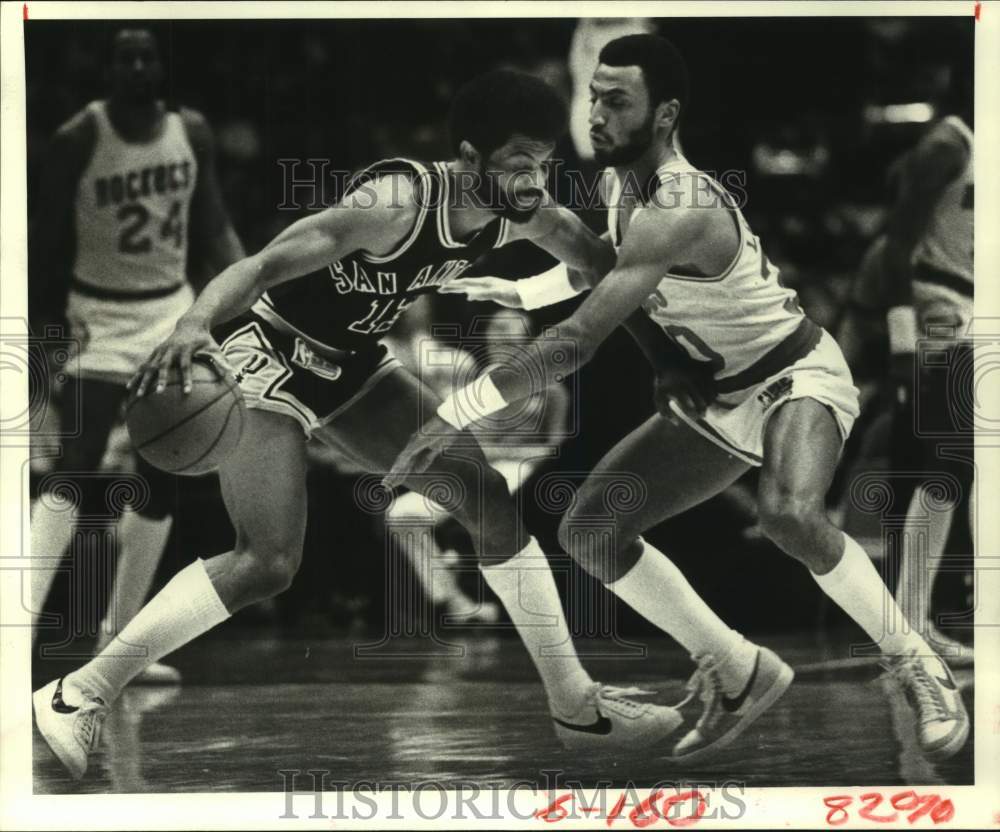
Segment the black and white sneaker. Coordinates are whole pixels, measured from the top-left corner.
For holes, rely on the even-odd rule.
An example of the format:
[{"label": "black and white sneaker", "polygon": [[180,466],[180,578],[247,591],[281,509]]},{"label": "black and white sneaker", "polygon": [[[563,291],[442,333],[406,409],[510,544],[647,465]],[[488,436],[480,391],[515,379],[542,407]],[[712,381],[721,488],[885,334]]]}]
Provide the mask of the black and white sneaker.
[{"label": "black and white sneaker", "polygon": [[587,692],[586,701],[576,713],[570,715],[552,716],[557,737],[564,747],[575,750],[607,750],[636,748],[655,745],[671,735],[683,721],[680,711],[672,707],[634,701],[632,697],[652,695],[653,691],[646,691],[639,688],[620,688],[595,683]]},{"label": "black and white sneaker", "polygon": [[942,760],[951,757],[963,747],[969,735],[970,721],[955,679],[944,660],[935,654],[922,655],[912,651],[901,656],[889,657],[883,661],[883,666],[902,691],[915,717],[918,741],[925,756],[933,760]]},{"label": "black and white sneaker", "polygon": [[794,678],[794,670],[772,651],[764,647],[757,647],[757,653],[750,676],[741,692],[732,697],[726,695],[712,655],[696,657],[699,666],[687,684],[688,696],[678,707],[699,696],[703,703],[702,713],[696,725],[674,746],[673,759],[691,762],[705,758],[729,745],[784,694]]},{"label": "black and white sneaker", "polygon": [[67,705],[63,699],[63,679],[59,677],[34,693],[32,698],[36,725],[41,735],[55,755],[63,764],[75,780],[82,778],[88,767],[89,755],[98,747],[103,722],[108,712],[108,707],[101,698],[83,693],[84,701],[80,706]]}]

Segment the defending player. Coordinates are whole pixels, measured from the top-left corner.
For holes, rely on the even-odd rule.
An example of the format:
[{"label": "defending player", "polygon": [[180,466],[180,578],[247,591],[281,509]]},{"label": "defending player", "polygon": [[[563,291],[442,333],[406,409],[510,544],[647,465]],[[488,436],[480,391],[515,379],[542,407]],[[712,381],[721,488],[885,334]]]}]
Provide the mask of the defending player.
[{"label": "defending player", "polygon": [[[38,730],[75,777],[83,776],[109,704],[143,667],[211,629],[242,607],[286,590],[300,564],[305,528],[305,444],[310,434],[350,451],[372,471],[387,471],[414,431],[441,402],[378,344],[413,299],[461,275],[478,255],[510,240],[527,237],[579,269],[610,268],[613,253],[567,209],[536,211],[522,203],[522,190],[536,193],[544,180],[543,166],[566,125],[565,104],[545,83],[520,73],[494,72],[468,83],[454,99],[450,127],[456,159],[427,165],[399,158],[368,167],[339,204],[294,223],[260,252],[231,266],[212,281],[137,375],[137,394],[162,388],[168,367],[177,366],[189,377],[192,353],[218,348],[236,372],[248,409],[242,444],[219,471],[224,499],[237,534],[234,550],[189,564],[164,587],[104,651],[82,668],[36,691],[33,699]],[[662,742],[682,721],[677,710],[633,701],[624,690],[594,684],[576,657],[555,584],[543,553],[518,520],[503,477],[488,466],[477,445],[435,461],[428,476],[402,477],[406,486],[441,500],[441,484],[458,496],[449,508],[471,533],[486,582],[504,604],[543,680],[558,737],[568,745],[590,749],[633,748]],[[120,641],[147,646],[146,658],[111,657]]]},{"label": "defending player", "polygon": [[[715,399],[706,405],[702,386],[667,366],[659,371],[657,398],[660,412],[623,439],[597,466],[561,525],[561,542],[568,553],[626,603],[688,648],[698,666],[690,687],[706,702],[700,720],[674,747],[675,757],[691,762],[729,743],[786,690],[793,673],[773,652],[752,645],[728,627],[704,604],[670,560],[639,537],[645,530],[715,495],[754,465],[760,466],[759,515],[764,532],[784,551],[804,563],[820,587],[878,643],[915,712],[920,745],[932,757],[948,757],[962,746],[969,732],[968,717],[950,671],[916,633],[884,626],[885,610],[898,619],[898,609],[863,549],[828,521],[824,501],[843,443],[857,414],[856,390],[835,341],[802,313],[794,292],[785,288],[729,193],[677,153],[672,137],[687,102],[687,72],[682,58],[668,40],[637,34],[618,39],[605,46],[592,82],[592,136],[598,160],[610,166],[609,233],[619,254],[615,268],[559,328],[560,339],[539,338],[531,346],[549,385],[585,362],[614,328],[640,307],[662,328],[665,355],[680,347],[711,373]],[[531,374],[498,368],[447,399],[395,463],[391,480],[423,470],[454,439],[456,430],[532,393]],[[649,496],[638,510],[615,513],[616,535],[589,535],[586,519],[607,514],[601,478],[620,470],[639,475]],[[553,299],[562,299],[571,289],[565,280],[552,286]],[[577,352],[566,361],[566,339],[576,342]],[[496,294],[509,299],[509,287]]]},{"label": "defending player", "polygon": [[[65,439],[54,482],[96,471],[126,396],[126,383],[152,348],[170,333],[178,317],[191,305],[194,295],[186,273],[189,244],[215,273],[244,255],[227,217],[214,169],[213,136],[203,116],[194,110],[171,111],[156,95],[164,71],[154,34],[147,29],[125,29],[115,35],[110,70],[111,92],[106,100],[93,101],[57,130],[44,164],[39,205],[32,228],[32,295],[48,305],[47,292],[66,297],[65,316],[81,349],[61,396],[68,406],[80,402],[83,435]],[[149,498],[140,509],[123,513],[118,530],[120,549],[115,583],[99,636],[98,651],[134,616],[144,602],[171,529],[173,479],[139,459],[138,472],[149,484]],[[78,508],[65,509],[45,491],[32,507],[31,550],[34,557],[58,558],[70,543]],[[37,620],[56,570],[52,567],[32,569],[32,612]],[[177,681],[176,670],[158,664],[148,668],[143,681]]]}]

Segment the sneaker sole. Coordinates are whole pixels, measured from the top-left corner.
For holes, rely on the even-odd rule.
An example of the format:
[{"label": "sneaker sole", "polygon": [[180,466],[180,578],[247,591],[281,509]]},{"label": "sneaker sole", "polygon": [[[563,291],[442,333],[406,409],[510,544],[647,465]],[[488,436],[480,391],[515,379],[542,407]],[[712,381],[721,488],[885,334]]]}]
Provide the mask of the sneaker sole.
[{"label": "sneaker sole", "polygon": [[32,694],[32,699],[35,725],[40,735],[53,755],[64,767],[74,780],[81,780],[87,769],[79,771],[75,762],[64,751],[58,743],[53,743],[42,724],[43,720],[40,715],[46,713],[45,709],[50,708],[55,682],[52,682]]},{"label": "sneaker sole", "polygon": [[792,683],[795,674],[791,667],[783,663],[775,681],[765,694],[749,709],[746,715],[729,730],[712,743],[689,753],[680,755],[671,755],[670,760],[688,763],[698,761],[708,757],[718,751],[727,747],[734,741],[784,694]]},{"label": "sneaker sole", "polygon": [[932,750],[924,751],[924,756],[931,761],[942,761],[950,758],[963,748],[968,738],[970,731],[970,720],[966,717],[957,732],[942,745]]}]

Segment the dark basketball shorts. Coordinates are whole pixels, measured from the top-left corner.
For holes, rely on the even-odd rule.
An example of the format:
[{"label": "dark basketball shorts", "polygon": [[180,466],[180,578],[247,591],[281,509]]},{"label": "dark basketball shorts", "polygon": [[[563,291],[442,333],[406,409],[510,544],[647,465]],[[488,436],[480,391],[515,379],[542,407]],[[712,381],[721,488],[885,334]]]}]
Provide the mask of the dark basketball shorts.
[{"label": "dark basketball shorts", "polygon": [[213,330],[213,335],[220,345],[225,359],[234,373],[248,408],[264,410],[291,417],[301,426],[307,437],[348,408],[384,376],[400,365],[383,344],[362,352],[345,352],[336,359],[321,355],[301,338],[280,331],[253,313],[248,313]]}]

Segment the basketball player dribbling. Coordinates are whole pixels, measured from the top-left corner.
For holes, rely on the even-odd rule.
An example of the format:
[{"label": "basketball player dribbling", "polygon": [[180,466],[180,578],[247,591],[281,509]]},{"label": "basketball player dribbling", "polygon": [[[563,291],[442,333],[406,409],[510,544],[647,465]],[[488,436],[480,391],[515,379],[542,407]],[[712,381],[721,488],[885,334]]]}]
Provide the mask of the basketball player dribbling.
[{"label": "basketball player dribbling", "polygon": [[[441,402],[378,343],[414,299],[457,277],[483,252],[515,239],[530,239],[572,267],[610,269],[613,253],[567,209],[538,210],[545,164],[567,123],[566,105],[550,87],[529,75],[498,70],[469,82],[455,97],[449,124],[455,159],[426,165],[402,158],[376,163],[356,178],[339,204],[292,224],[260,252],[231,266],[211,281],[165,342],[153,351],[135,380],[136,395],[155,395],[174,366],[189,380],[192,354],[219,349],[237,377],[248,409],[241,445],[219,470],[224,499],[236,532],[234,550],[189,564],[154,597],[103,652],[78,670],[35,691],[33,702],[39,732],[75,778],[84,775],[109,705],[143,668],[227,619],[234,611],[287,589],[300,563],[306,520],[306,439],[311,435],[351,451],[367,471],[387,471],[413,433]],[[541,676],[558,738],[567,746],[594,750],[631,749],[663,742],[682,722],[677,710],[633,700],[632,691],[593,683],[574,652],[555,583],[542,551],[519,522],[503,477],[489,466],[470,434],[468,447],[436,461],[428,476],[400,478],[411,489],[434,496],[442,481],[464,496],[451,510],[471,534],[485,580],[504,605]],[[146,646],[146,657],[114,656],[120,642]]]},{"label": "basketball player dribbling", "polygon": [[[609,235],[618,253],[617,264],[576,311],[558,327],[559,337],[537,339],[529,348],[549,386],[574,368],[554,357],[568,338],[577,344],[576,365],[583,365],[615,327],[640,307],[662,329],[665,357],[679,347],[711,371],[715,400],[665,358],[658,372],[656,397],[660,412],[627,436],[596,465],[595,475],[627,471],[641,476],[650,497],[637,511],[618,513],[614,539],[587,534],[586,519],[608,512],[599,475],[583,485],[560,530],[564,549],[617,596],[688,649],[698,667],[688,687],[705,702],[700,719],[674,746],[674,758],[691,762],[725,747],[776,701],[792,681],[792,670],[770,650],[752,644],[728,627],[701,600],[669,558],[641,539],[642,532],[720,492],[753,466],[761,466],[759,501],[762,530],[785,552],[805,564],[819,586],[880,646],[888,670],[905,692],[924,754],[939,759],[957,753],[969,734],[969,720],[951,672],[916,632],[900,626],[900,611],[862,547],[829,522],[824,501],[844,442],[858,413],[856,389],[836,342],[802,313],[794,291],[785,289],[731,196],[709,176],[693,167],[676,149],[673,135],[687,105],[688,81],[685,63],[671,42],[653,35],[631,35],[612,41],[602,51],[592,82],[591,133],[597,160],[608,166]],[[456,431],[534,392],[530,374],[500,367],[448,399],[397,460],[388,482],[421,472],[453,439]],[[496,298],[507,301],[517,292],[498,283]],[[567,283],[555,281],[551,290],[557,300],[566,294]],[[897,626],[884,628],[886,611]]]},{"label": "basketball player dribbling", "polygon": [[[195,296],[186,275],[189,244],[215,273],[244,255],[226,214],[214,168],[213,136],[203,116],[194,110],[171,111],[156,95],[164,71],[154,34],[147,29],[125,29],[115,34],[109,71],[111,90],[109,98],[92,102],[57,130],[44,164],[37,217],[32,226],[32,290],[65,294],[61,279],[69,283],[65,315],[80,351],[60,398],[67,403],[80,402],[82,435],[63,440],[63,453],[47,481],[51,487],[97,470],[127,394],[126,383],[152,348],[167,336]],[[97,647],[99,652],[143,605],[169,535],[174,489],[172,478],[139,459],[137,472],[148,483],[149,497],[137,511],[124,512],[118,527],[120,549],[116,577]],[[55,560],[68,548],[79,509],[60,506],[43,482],[43,491],[33,507],[31,523],[31,555]],[[53,566],[32,569],[33,636],[37,639],[38,619],[57,568]],[[143,673],[142,681],[170,682],[179,680],[175,669],[154,663]]]}]

